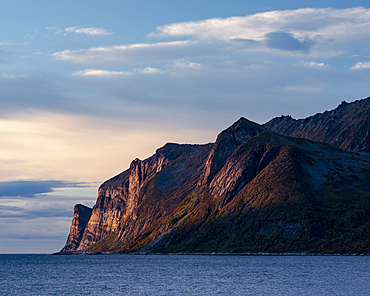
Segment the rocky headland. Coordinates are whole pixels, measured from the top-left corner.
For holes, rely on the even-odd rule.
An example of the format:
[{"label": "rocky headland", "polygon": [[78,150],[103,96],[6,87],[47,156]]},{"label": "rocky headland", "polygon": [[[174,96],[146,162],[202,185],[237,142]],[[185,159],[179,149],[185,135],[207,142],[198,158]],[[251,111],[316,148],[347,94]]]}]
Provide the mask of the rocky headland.
[{"label": "rocky headland", "polygon": [[129,253],[133,252],[154,253],[317,253],[335,254],[354,253],[362,254],[370,252],[370,98],[349,103],[343,102],[336,109],[298,120],[288,116],[276,117],[262,126],[242,118],[220,133],[214,143],[195,145],[169,143],[158,149],[154,155],[144,160],[135,159],[127,170],[105,182],[99,188],[97,201],[92,210],[80,204],[75,206],[70,234],[61,254],[106,252],[111,253]]}]

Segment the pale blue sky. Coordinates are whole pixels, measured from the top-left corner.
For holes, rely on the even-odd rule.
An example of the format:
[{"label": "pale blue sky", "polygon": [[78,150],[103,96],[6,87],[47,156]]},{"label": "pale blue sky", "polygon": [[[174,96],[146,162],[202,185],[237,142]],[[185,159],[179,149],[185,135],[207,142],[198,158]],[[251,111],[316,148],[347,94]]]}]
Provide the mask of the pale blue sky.
[{"label": "pale blue sky", "polygon": [[349,102],[369,96],[370,66],[370,6],[367,1],[259,1],[255,4],[245,1],[168,1],[27,1],[13,0],[1,4],[0,17],[0,227],[0,253],[18,252],[53,252],[61,249],[68,235],[74,203],[83,203],[91,207],[96,200],[97,186],[108,178],[126,169],[134,158],[146,158],[166,142],[203,143],[214,141],[218,133],[242,116],[262,124],[273,117],[290,114],[297,119],[337,107],[343,99]]}]

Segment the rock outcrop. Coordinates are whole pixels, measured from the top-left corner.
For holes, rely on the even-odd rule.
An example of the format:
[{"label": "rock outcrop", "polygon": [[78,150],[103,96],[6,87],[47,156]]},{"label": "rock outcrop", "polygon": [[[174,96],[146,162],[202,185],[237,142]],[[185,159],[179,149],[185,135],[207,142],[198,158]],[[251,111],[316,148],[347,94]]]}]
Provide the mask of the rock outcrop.
[{"label": "rock outcrop", "polygon": [[[85,253],[102,252],[309,252],[332,253],[370,253],[370,156],[368,144],[369,122],[369,99],[348,104],[344,102],[335,110],[297,121],[289,117],[277,118],[262,126],[242,118],[220,134],[214,143],[202,145],[183,145],[170,143],[157,150],[155,154],[146,160],[135,159],[127,170],[102,184],[99,189],[97,202],[91,211],[76,205],[70,234],[66,245],[61,252]],[[309,140],[309,136],[318,138],[321,142]],[[268,129],[280,130],[283,135]],[[288,136],[283,133],[296,135],[297,137]],[[86,214],[81,219],[83,209]]]}]

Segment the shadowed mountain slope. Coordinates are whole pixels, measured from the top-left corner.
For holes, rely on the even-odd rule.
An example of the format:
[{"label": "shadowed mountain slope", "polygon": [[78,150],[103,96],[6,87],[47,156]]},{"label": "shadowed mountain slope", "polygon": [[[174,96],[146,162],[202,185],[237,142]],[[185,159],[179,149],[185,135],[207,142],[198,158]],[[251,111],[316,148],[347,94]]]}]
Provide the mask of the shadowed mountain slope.
[{"label": "shadowed mountain slope", "polygon": [[350,103],[342,102],[336,109],[317,114],[313,116],[298,120],[294,119],[290,116],[283,116],[275,118],[264,124],[265,127],[280,134],[295,137],[303,138],[328,143],[348,151],[356,151],[370,146],[370,97]]}]

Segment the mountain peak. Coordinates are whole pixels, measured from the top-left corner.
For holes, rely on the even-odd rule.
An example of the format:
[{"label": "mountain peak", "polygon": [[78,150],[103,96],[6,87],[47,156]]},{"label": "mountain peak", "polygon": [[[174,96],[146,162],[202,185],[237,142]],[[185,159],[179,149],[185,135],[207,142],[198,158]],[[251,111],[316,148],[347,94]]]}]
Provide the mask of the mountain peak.
[{"label": "mountain peak", "polygon": [[227,159],[231,154],[238,146],[262,132],[269,130],[264,127],[242,117],[228,128],[220,133],[217,138],[212,150],[208,157],[204,170],[203,175],[198,183],[198,187],[199,186],[209,185],[210,181],[221,168],[225,163]]},{"label": "mountain peak", "polygon": [[255,128],[260,129],[265,131],[266,129],[266,128],[259,124],[249,120],[244,117],[240,117],[239,120],[238,120],[235,122],[228,128],[225,130],[240,128],[240,127],[247,128]]}]

